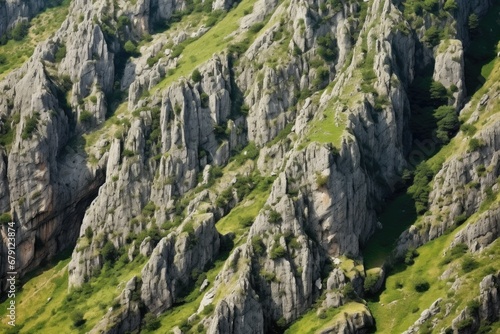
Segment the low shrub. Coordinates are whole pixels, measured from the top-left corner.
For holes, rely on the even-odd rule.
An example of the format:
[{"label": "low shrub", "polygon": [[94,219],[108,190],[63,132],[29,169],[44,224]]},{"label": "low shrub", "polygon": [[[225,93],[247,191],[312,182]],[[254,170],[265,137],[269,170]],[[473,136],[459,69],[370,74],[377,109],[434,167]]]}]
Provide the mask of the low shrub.
[{"label": "low shrub", "polygon": [[417,279],[414,284],[414,290],[420,293],[427,291],[428,289],[429,291],[430,285],[426,280],[422,279]]}]

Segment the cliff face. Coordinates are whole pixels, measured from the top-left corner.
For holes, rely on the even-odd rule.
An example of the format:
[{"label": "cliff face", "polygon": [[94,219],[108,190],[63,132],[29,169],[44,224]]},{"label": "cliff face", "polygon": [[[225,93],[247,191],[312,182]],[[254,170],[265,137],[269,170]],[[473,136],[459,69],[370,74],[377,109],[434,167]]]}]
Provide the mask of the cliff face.
[{"label": "cliff face", "polygon": [[5,35],[17,24],[24,21],[29,21],[33,17],[43,10],[47,5],[47,1],[37,0],[24,1],[18,0],[5,0],[0,3],[0,37]]},{"label": "cliff face", "polygon": [[[228,256],[215,278],[206,282],[200,306],[188,323],[201,325],[209,333],[262,333],[290,326],[326,293],[324,308],[338,307],[363,295],[364,270],[346,270],[343,265],[362,256],[361,250],[377,227],[377,215],[384,198],[398,189],[412,147],[410,94],[413,81],[426,68],[433,65],[432,79],[448,90],[447,104],[477,120],[494,108],[498,95],[496,85],[489,88],[482,103],[466,102],[464,51],[470,41],[467,25],[470,14],[484,15],[491,3],[487,1],[456,1],[457,8],[439,18],[432,11],[408,15],[405,3],[380,0],[362,1],[215,1],[211,3],[164,1],[77,1],[72,1],[68,16],[56,34],[38,46],[30,59],[0,82],[0,102],[2,134],[8,125],[14,139],[0,150],[0,213],[8,213],[17,224],[18,272],[23,275],[62,250],[75,245],[68,267],[70,289],[82,289],[118,261],[128,262],[147,259],[140,273],[128,281],[112,309],[88,330],[93,332],[120,333],[144,328],[147,314],[160,315],[184,302],[188,291],[224,256]],[[454,225],[457,217],[476,213],[491,190],[496,191],[498,139],[495,116],[474,135],[480,147],[449,158],[435,176],[429,198],[429,214],[420,228],[413,227],[400,238],[399,254],[435,238]],[[482,213],[475,227],[469,227],[456,236],[456,243],[466,243],[473,252],[489,246],[498,236],[497,216],[493,210]],[[323,333],[368,331],[375,323],[368,308],[357,306],[322,329]],[[428,39],[434,26],[449,27],[447,39],[433,45]],[[4,9],[13,4],[8,1],[0,4],[0,20]],[[16,16],[33,16],[37,10],[31,9]],[[5,274],[5,257],[2,252],[0,273]],[[385,280],[382,271],[377,287]],[[212,312],[203,309],[212,304]]]}]

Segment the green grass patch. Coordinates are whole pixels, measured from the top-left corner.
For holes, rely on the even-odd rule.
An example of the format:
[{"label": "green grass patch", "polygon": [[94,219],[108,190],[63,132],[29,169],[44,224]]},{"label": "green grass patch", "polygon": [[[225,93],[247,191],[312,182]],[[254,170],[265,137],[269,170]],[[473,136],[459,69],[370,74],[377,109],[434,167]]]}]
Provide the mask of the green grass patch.
[{"label": "green grass patch", "polygon": [[264,205],[270,193],[270,186],[263,183],[259,184],[246,198],[230,211],[231,212],[217,222],[216,227],[219,233],[224,234],[231,232],[235,233],[237,237],[242,235],[247,230],[258,214]]},{"label": "green grass patch", "polygon": [[64,0],[61,5],[56,7],[47,9],[43,12],[39,14],[31,20],[28,35],[21,40],[17,41],[12,39],[5,44],[0,46],[0,58],[6,61],[0,61],[0,81],[11,71],[22,66],[22,64],[28,60],[32,55],[36,45],[50,37],[61,25],[68,14],[68,11],[70,0]]},{"label": "green grass patch", "polygon": [[[117,264],[112,268],[104,269],[99,277],[93,280],[78,293],[68,293],[68,276],[67,265],[71,259],[67,258],[60,261],[53,267],[44,269],[39,273],[35,273],[31,279],[24,285],[16,298],[18,302],[17,315],[17,325],[21,328],[19,333],[61,333],[88,332],[102,317],[106,313],[108,308],[114,304],[114,300],[122,291],[126,282],[134,275],[139,275],[144,263],[144,258],[125,264]],[[79,326],[79,330],[75,330],[73,326],[74,319],[69,315],[73,312],[82,312],[85,322]],[[0,332],[6,328],[5,317],[0,326]],[[6,307],[6,301],[0,307]],[[72,312],[68,312],[70,308]]]},{"label": "green grass patch", "polygon": [[[419,255],[412,266],[395,268],[395,274],[388,276],[386,283],[386,288],[380,296],[378,302],[370,302],[369,306],[377,322],[377,333],[398,333],[404,331],[417,320],[423,310],[428,308],[437,298],[443,298],[443,305],[449,301],[456,306],[454,310],[460,311],[479,294],[479,283],[487,274],[496,272],[500,267],[497,260],[500,254],[500,244],[497,240],[489,249],[480,254],[470,255],[460,258],[464,251],[460,248],[456,250],[448,250],[449,254],[454,253],[461,253],[451,259],[452,264],[446,265],[441,254],[448,249],[451,242],[462,227],[459,227],[450,234],[444,235],[418,248]],[[438,279],[449,266],[454,266],[461,280],[460,288],[454,293],[450,288],[454,278],[447,280]],[[450,325],[452,320],[458,314],[453,311],[445,318],[443,311],[436,317],[442,320],[434,331],[439,332],[441,328],[445,328]],[[456,260],[459,266],[454,265]]]},{"label": "green grass patch", "polygon": [[252,10],[255,0],[244,0],[238,4],[236,8],[227,13],[225,17],[205,34],[198,39],[186,45],[182,51],[183,56],[178,65],[174,73],[166,78],[155,87],[154,90],[163,89],[181,77],[189,77],[194,69],[211,58],[215,54],[224,50],[230,42],[228,36],[239,28],[239,21],[247,12]]},{"label": "green grass patch", "polygon": [[363,249],[364,261],[364,265],[366,269],[382,266],[385,260],[390,254],[397,239],[403,231],[416,221],[417,216],[415,210],[414,202],[410,195],[405,193],[395,198],[389,202],[379,218],[379,220],[382,224],[383,228],[376,231]]},{"label": "green grass patch", "polygon": [[343,115],[336,119],[333,107],[329,105],[326,111],[323,112],[323,119],[315,119],[309,123],[309,130],[302,145],[306,145],[311,142],[324,143],[332,143],[336,148],[340,147],[342,135],[345,129],[345,120]]}]

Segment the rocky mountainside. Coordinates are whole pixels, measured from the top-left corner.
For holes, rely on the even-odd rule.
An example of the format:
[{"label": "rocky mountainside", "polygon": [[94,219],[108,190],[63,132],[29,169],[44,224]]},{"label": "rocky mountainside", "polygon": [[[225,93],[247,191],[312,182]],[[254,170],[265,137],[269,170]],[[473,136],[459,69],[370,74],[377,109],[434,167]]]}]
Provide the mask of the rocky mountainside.
[{"label": "rocky mountainside", "polygon": [[[489,0],[379,0],[277,1],[273,0],[211,1],[72,1],[64,19],[44,41],[37,44],[28,60],[13,66],[12,55],[46,26],[33,18],[30,29],[27,24],[47,3],[0,1],[0,34],[6,42],[0,48],[0,200],[2,290],[6,289],[8,222],[16,222],[17,271],[25,284],[19,296],[18,326],[8,331],[26,333],[80,332],[101,333],[263,333],[474,332],[499,330],[499,227],[498,191],[500,136],[498,118],[500,70],[498,59],[499,3]],[[412,215],[389,203],[402,195],[411,198]],[[388,251],[372,246],[380,234]],[[376,264],[368,259],[374,254],[381,258]],[[403,231],[397,241],[389,235]],[[55,10],[65,4],[49,3]]]}]

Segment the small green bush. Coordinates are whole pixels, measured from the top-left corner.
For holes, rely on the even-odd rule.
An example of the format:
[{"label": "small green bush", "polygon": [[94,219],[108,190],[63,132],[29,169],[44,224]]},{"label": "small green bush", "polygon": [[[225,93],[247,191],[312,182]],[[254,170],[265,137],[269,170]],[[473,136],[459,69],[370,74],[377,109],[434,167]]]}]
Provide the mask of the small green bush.
[{"label": "small green bush", "polygon": [[88,226],[85,231],[85,237],[89,240],[91,240],[93,236],[93,231],[91,227],[89,226]]},{"label": "small green bush", "polygon": [[467,245],[466,245],[462,243],[458,244],[446,253],[446,254],[441,262],[441,264],[447,264],[458,258],[462,256],[466,253],[468,249]]},{"label": "small green bush", "polygon": [[437,0],[425,0],[422,6],[424,7],[422,8],[428,12],[436,12],[439,8],[439,1]]},{"label": "small green bush", "polygon": [[39,115],[40,114],[36,113],[34,115],[26,117],[26,123],[21,135],[22,139],[27,139],[31,138],[38,125]]},{"label": "small green bush", "polygon": [[66,46],[64,45],[60,45],[57,50],[54,56],[55,60],[56,64],[57,63],[61,62],[64,57],[66,56]]},{"label": "small green bush", "polygon": [[137,47],[133,42],[129,40],[124,45],[124,50],[129,54],[133,55],[137,53]]},{"label": "small green bush", "polygon": [[470,256],[466,256],[462,261],[461,267],[464,273],[468,273],[475,269],[479,267],[479,263]]},{"label": "small green bush", "polygon": [[332,61],[336,58],[337,54],[335,47],[336,47],[336,40],[330,35],[325,35],[327,36],[322,36],[317,38],[318,46],[318,55],[322,57],[325,61]]},{"label": "small green bush", "polygon": [[277,320],[276,325],[280,328],[285,328],[287,324],[286,318],[282,317]]},{"label": "small green bush", "polygon": [[185,47],[183,44],[178,44],[180,45],[176,45],[172,50],[171,54],[171,58],[175,58],[181,55]]},{"label": "small green bush", "polygon": [[446,11],[450,11],[450,12],[455,10],[458,9],[458,4],[457,6],[456,0],[446,0],[445,5],[444,3],[444,8]]},{"label": "small green bush", "polygon": [[200,94],[200,99],[201,107],[204,108],[208,108],[209,104],[209,96],[205,93],[204,92]]},{"label": "small green bush", "polygon": [[145,216],[150,217],[153,215],[156,209],[156,208],[155,204],[151,201],[149,202],[148,202],[142,210],[142,214]]},{"label": "small green bush", "polygon": [[11,38],[17,41],[21,41],[25,37],[28,35],[29,29],[29,23],[26,21],[22,21],[18,23],[17,23],[11,31],[10,34]]},{"label": "small green bush", "polygon": [[414,286],[415,291],[419,292],[420,293],[427,291],[430,287],[430,285],[426,280],[422,279],[417,279],[417,281],[415,281]]},{"label": "small green bush", "polygon": [[262,271],[260,272],[260,276],[266,280],[266,282],[274,282],[276,279],[276,274],[272,272]]},{"label": "small green bush", "polygon": [[244,227],[248,227],[252,226],[253,222],[253,219],[251,217],[247,217],[240,220],[240,226]]},{"label": "small green bush", "polygon": [[118,29],[121,29],[126,26],[130,24],[130,19],[126,16],[125,15],[121,15],[118,19],[117,26]]},{"label": "small green bush", "polygon": [[368,274],[364,281],[364,288],[365,292],[369,292],[374,288],[377,283],[379,279],[379,277],[378,275]]},{"label": "small green bush", "polygon": [[316,89],[322,89],[325,83],[329,78],[329,72],[327,68],[323,67],[319,67],[316,72],[316,78],[313,80],[313,84]]},{"label": "small green bush", "polygon": [[12,222],[12,218],[10,214],[6,212],[1,215],[0,216],[0,224],[5,224],[11,222]]},{"label": "small green bush", "polygon": [[281,222],[282,218],[280,214],[276,211],[274,210],[270,210],[269,212],[269,216],[268,221],[272,224],[277,224]]},{"label": "small green bush", "polygon": [[131,157],[135,155],[135,154],[132,150],[126,149],[124,149],[123,154],[124,157]]},{"label": "small green bush", "polygon": [[254,251],[257,255],[263,255],[265,251],[265,246],[260,236],[253,236],[251,240],[251,244]]},{"label": "small green bush", "polygon": [[240,42],[228,45],[228,52],[235,55],[237,57],[242,54],[247,50],[250,45],[250,41],[248,38]]},{"label": "small green bush", "polygon": [[193,72],[191,77],[194,82],[200,82],[202,80],[202,76],[199,70],[197,69],[196,68]]},{"label": "small green bush", "polygon": [[105,262],[111,262],[115,261],[118,257],[119,255],[115,247],[111,241],[107,241],[104,246],[101,250],[100,252]]},{"label": "small green bush", "polygon": [[276,244],[274,245],[270,252],[270,258],[273,259],[277,259],[285,256],[287,252],[285,248],[282,246],[278,244]]},{"label": "small green bush", "polygon": [[435,26],[431,26],[424,34],[424,39],[430,46],[434,46],[438,45],[441,39],[441,33]]},{"label": "small green bush", "polygon": [[456,324],[456,328],[459,332],[463,331],[468,328],[469,328],[473,325],[473,321],[471,318],[467,318],[463,320],[462,320]]},{"label": "small green bush", "polygon": [[469,149],[471,152],[476,151],[480,149],[485,146],[484,142],[481,140],[476,138],[472,138],[469,142]]},{"label": "small green bush", "polygon": [[81,112],[80,115],[79,119],[81,123],[86,123],[90,122],[93,117],[92,113],[86,110],[85,110]]},{"label": "small green bush", "polygon": [[470,301],[467,304],[468,314],[471,316],[475,316],[478,312],[480,308],[481,304],[478,300],[475,299]]},{"label": "small green bush", "polygon": [[454,223],[458,226],[464,223],[468,218],[466,214],[462,214],[457,216],[454,218]]},{"label": "small green bush", "polygon": [[351,282],[348,282],[344,287],[342,291],[343,296],[348,299],[351,300],[355,300],[357,297],[357,295],[353,287]]},{"label": "small green bush", "polygon": [[319,188],[323,187],[327,184],[328,180],[328,176],[324,175],[320,173],[317,173],[316,176],[316,183]]},{"label": "small green bush", "polygon": [[410,265],[414,264],[414,260],[419,254],[417,250],[412,248],[411,248],[406,252],[404,261],[406,265]]},{"label": "small green bush", "polygon": [[439,140],[443,143],[448,143],[453,135],[454,136],[459,127],[460,123],[456,112],[453,106],[441,106],[435,110],[434,115],[437,121],[437,136]]},{"label": "small green bush", "polygon": [[71,319],[74,327],[78,328],[85,324],[86,321],[83,316],[83,313],[79,311],[75,311],[75,312],[71,314]]},{"label": "small green bush", "polygon": [[432,81],[431,85],[430,86],[430,95],[432,99],[438,101],[442,102],[447,100],[447,90],[441,82],[437,81]]},{"label": "small green bush", "polygon": [[460,130],[466,134],[466,135],[471,136],[475,134],[476,130],[477,130],[475,126],[471,124],[465,123],[460,126]]},{"label": "small green bush", "polygon": [[414,200],[417,213],[422,214],[427,210],[428,204],[428,199],[430,191],[431,190],[429,184],[430,181],[434,175],[434,173],[426,163],[422,162],[417,166],[413,182],[413,185],[408,188],[408,192]]},{"label": "small green bush", "polygon": [[478,28],[479,26],[479,19],[477,15],[477,14],[474,13],[470,15],[468,19],[468,23],[469,29],[474,30]]},{"label": "small green bush", "polygon": [[213,304],[209,304],[205,306],[202,312],[205,315],[211,314],[214,311],[215,307]]},{"label": "small green bush", "polygon": [[215,203],[217,207],[223,207],[227,205],[232,199],[233,201],[233,192],[231,188],[227,188],[229,189],[224,190],[216,200],[216,203]]},{"label": "small green bush", "polygon": [[161,323],[159,319],[154,315],[151,313],[147,313],[144,318],[143,321],[144,328],[149,331],[154,331],[160,328],[161,327]]},{"label": "small green bush", "polygon": [[259,32],[264,26],[264,24],[263,22],[259,22],[257,23],[256,23],[251,26],[250,25],[249,31],[250,33],[255,34]]}]

